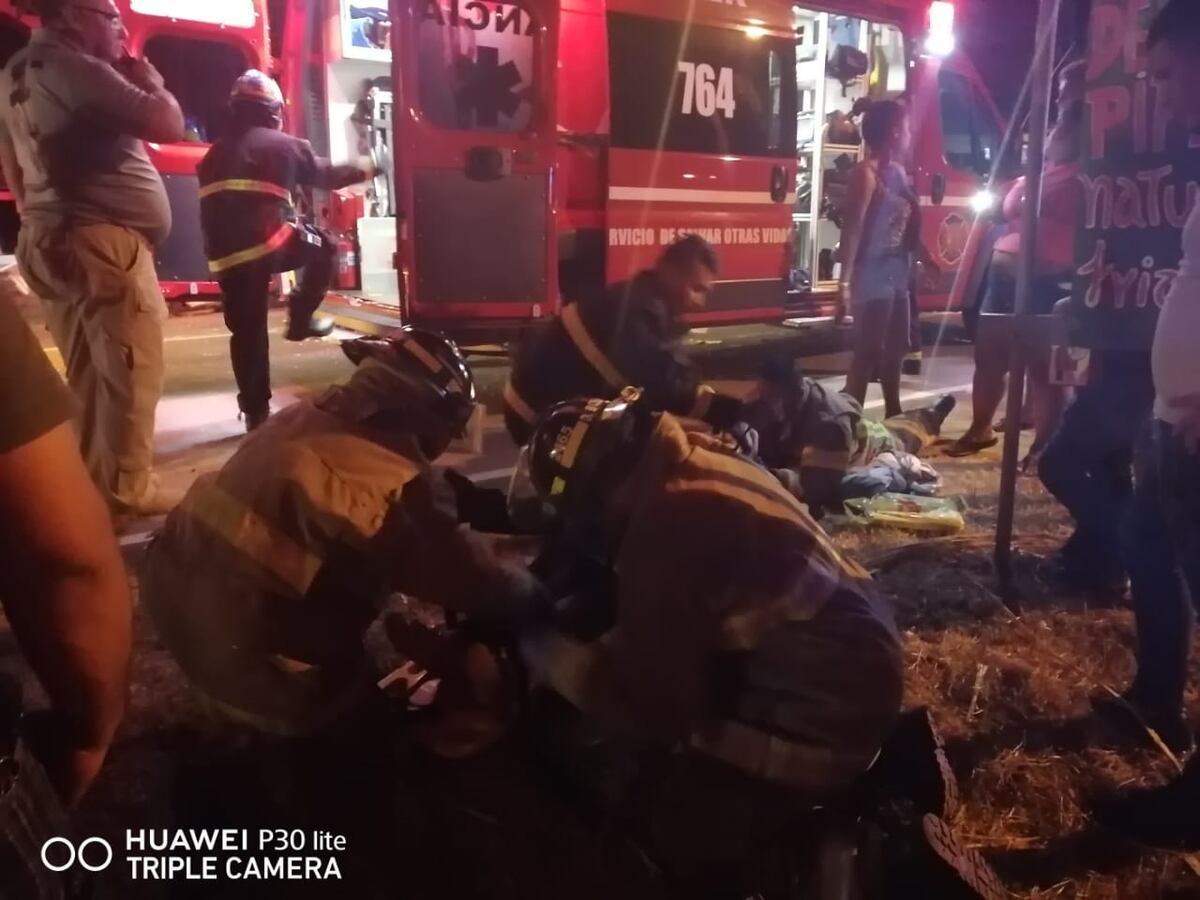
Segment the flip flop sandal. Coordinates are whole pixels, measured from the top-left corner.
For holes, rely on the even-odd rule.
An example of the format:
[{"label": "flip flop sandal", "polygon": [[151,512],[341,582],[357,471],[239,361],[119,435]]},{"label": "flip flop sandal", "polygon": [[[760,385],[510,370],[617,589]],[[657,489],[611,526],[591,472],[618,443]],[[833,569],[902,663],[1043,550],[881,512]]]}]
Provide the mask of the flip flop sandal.
[{"label": "flip flop sandal", "polygon": [[989,439],[965,441],[960,438],[943,449],[943,455],[953,458],[960,458],[973,455],[998,445],[1000,440],[998,436]]}]

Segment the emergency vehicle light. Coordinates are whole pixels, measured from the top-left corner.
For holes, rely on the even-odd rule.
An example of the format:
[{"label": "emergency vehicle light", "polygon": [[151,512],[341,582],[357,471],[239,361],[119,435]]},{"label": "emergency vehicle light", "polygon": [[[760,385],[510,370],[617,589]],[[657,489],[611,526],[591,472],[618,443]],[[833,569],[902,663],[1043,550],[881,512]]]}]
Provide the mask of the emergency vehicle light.
[{"label": "emergency vehicle light", "polygon": [[257,17],[254,0],[185,0],[132,0],[130,7],[131,11],[139,14],[237,28],[250,28],[256,24]]},{"label": "emergency vehicle light", "polygon": [[926,52],[931,55],[940,57],[947,56],[955,50],[956,40],[954,28],[955,12],[954,3],[947,0],[935,0],[929,6],[929,27],[925,45]]},{"label": "emergency vehicle light", "polygon": [[764,21],[761,19],[749,19],[748,22],[742,29],[747,38],[751,40],[758,40],[766,36],[767,32]]}]

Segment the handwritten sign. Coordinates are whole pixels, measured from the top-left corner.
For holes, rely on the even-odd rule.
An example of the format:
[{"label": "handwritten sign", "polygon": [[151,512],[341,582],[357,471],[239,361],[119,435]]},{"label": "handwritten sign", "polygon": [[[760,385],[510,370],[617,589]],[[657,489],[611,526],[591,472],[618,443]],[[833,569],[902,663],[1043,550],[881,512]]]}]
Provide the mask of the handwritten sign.
[{"label": "handwritten sign", "polygon": [[1163,96],[1147,74],[1145,36],[1156,12],[1167,0],[1094,0],[1091,17],[1086,96],[1085,157],[1081,175],[1085,199],[1078,248],[1072,320],[1072,341],[1084,347],[1115,349],[1143,349],[1151,347],[1157,314],[1178,271],[1181,254],[1181,230],[1200,193],[1200,145],[1172,119]]}]

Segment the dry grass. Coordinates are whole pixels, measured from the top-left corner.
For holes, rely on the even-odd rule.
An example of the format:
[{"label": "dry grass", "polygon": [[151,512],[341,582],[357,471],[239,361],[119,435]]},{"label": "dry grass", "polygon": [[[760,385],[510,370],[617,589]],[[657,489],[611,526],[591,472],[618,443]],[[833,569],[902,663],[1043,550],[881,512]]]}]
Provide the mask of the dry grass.
[{"label": "dry grass", "polygon": [[[991,567],[991,538],[995,517],[998,467],[995,456],[965,461],[939,461],[948,492],[964,497],[968,508],[968,532],[952,539],[918,541],[900,532],[843,531],[835,539],[877,568],[881,585],[894,599],[906,642],[909,705],[929,705],[945,735],[965,789],[965,804],[954,826],[967,843],[983,849],[1019,897],[1093,900],[1200,896],[1200,881],[1182,857],[1141,852],[1090,832],[1086,797],[1102,789],[1165,780],[1173,765],[1149,745],[1123,744],[1089,717],[1088,695],[1108,687],[1122,689],[1132,673],[1133,621],[1128,610],[1090,610],[1077,598],[1048,596],[1032,573],[1038,559],[1054,550],[1069,531],[1063,513],[1032,479],[1021,479],[1016,567],[1022,614],[1013,615],[1000,600]],[[117,828],[167,826],[175,821],[171,792],[182,779],[179,761],[227,756],[240,737],[207,721],[145,621],[139,617],[130,714],[103,778],[82,811],[81,831],[106,834]],[[481,825],[476,814],[496,785],[461,776],[429,792],[453,791],[424,800],[422,825],[409,828],[416,813],[404,806],[394,825],[398,835],[429,857],[424,841],[456,841],[444,853],[474,859],[479,879],[500,878],[512,887],[493,886],[477,896],[550,896],[531,887],[552,884],[544,855],[525,859],[532,874],[518,877],[516,855],[532,852],[518,836],[537,826],[540,841],[559,840],[578,854],[587,839],[573,838],[567,813],[541,810],[546,798],[512,788],[518,800],[494,798],[489,815],[505,825]],[[556,874],[575,896],[641,896],[644,883],[618,876],[615,857],[603,856],[581,877],[577,858],[565,850]],[[114,883],[97,895],[127,899],[141,895],[125,883]],[[416,863],[406,858],[400,882],[412,886]],[[505,835],[504,853],[487,849]],[[13,660],[16,648],[9,643],[1,655]]]},{"label": "dry grass", "polygon": [[946,492],[964,497],[968,508],[968,532],[955,538],[917,541],[894,532],[844,531],[836,539],[875,567],[881,585],[896,601],[898,621],[905,633],[908,668],[908,704],[932,707],[963,781],[967,799],[955,827],[968,844],[983,849],[1016,893],[1033,898],[1150,898],[1166,896],[1200,896],[1200,881],[1182,857],[1139,852],[1091,829],[1086,811],[1087,797],[1105,789],[1162,781],[1173,771],[1173,763],[1147,742],[1139,745],[1108,732],[1089,715],[1089,695],[1126,686],[1133,669],[1134,625],[1129,610],[1089,609],[1081,598],[1049,596],[1034,574],[1037,561],[1055,550],[1070,530],[1064,513],[1031,477],[1020,479],[1015,574],[1020,615],[1012,614],[1001,599],[991,563],[999,464],[993,455],[972,460],[936,462],[946,479]]}]

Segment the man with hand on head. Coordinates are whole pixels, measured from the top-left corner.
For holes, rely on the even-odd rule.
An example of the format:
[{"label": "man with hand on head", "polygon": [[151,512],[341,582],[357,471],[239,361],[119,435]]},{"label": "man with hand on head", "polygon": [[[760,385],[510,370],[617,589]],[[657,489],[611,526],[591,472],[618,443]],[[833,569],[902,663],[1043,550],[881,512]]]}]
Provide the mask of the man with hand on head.
[{"label": "man with hand on head", "polygon": [[42,26],[34,31],[28,45],[13,56],[0,79],[0,93],[8,102],[0,106],[0,162],[23,217],[17,255],[23,276],[42,301],[48,327],[63,355],[69,384],[80,402],[79,435],[86,466],[115,516],[165,514],[179,498],[160,487],[152,471],[155,413],[163,385],[163,324],[167,315],[154,264],[153,248],[171,232],[171,211],[161,178],[148,157],[143,141],[174,142],[184,139],[184,116],[157,70],[145,60],[126,57],[123,45],[127,35],[114,0],[39,0]]}]

